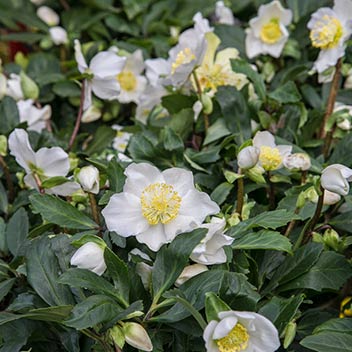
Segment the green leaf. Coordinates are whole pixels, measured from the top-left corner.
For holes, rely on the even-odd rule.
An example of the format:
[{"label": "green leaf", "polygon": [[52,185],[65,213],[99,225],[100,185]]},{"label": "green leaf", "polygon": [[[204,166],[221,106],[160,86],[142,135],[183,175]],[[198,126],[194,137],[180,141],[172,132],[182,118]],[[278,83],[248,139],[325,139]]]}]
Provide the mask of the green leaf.
[{"label": "green leaf", "polygon": [[133,19],[135,17],[140,13],[145,10],[146,10],[151,1],[152,0],[122,0],[122,3],[124,7],[124,11],[125,11],[129,20]]},{"label": "green leaf", "polygon": [[152,278],[154,297],[160,298],[163,292],[169,288],[175,281],[181,273],[188,261],[191,253],[196,245],[198,245],[208,230],[199,228],[191,232],[180,234],[174,239],[170,245],[162,247],[157,253],[152,274]]},{"label": "green leaf", "polygon": [[3,299],[9,292],[13,286],[16,280],[15,278],[13,278],[5,280],[0,283],[0,301],[4,300]]},{"label": "green leaf", "polygon": [[192,96],[188,96],[180,94],[169,94],[171,95],[164,96],[162,99],[162,103],[163,107],[165,107],[171,115],[176,114],[182,110],[185,109],[191,109],[193,105],[196,101],[196,98]]},{"label": "green leaf", "polygon": [[62,81],[55,83],[52,88],[53,92],[57,95],[63,98],[74,97],[79,97],[81,91],[78,85],[75,83],[71,81]]},{"label": "green leaf", "polygon": [[300,102],[302,98],[296,86],[292,81],[289,81],[283,85],[279,86],[277,89],[267,95],[271,98],[283,104],[290,103],[296,103]]},{"label": "green leaf", "polygon": [[339,141],[338,142],[335,146],[333,151],[328,161],[329,163],[330,164],[339,163],[344,165],[348,167],[352,167],[352,161],[350,157],[349,156],[352,152],[352,134],[347,134],[346,136]]},{"label": "green leaf", "polygon": [[[0,212],[8,213],[8,200],[7,193],[1,181],[0,184]],[[1,249],[1,245],[0,247]]]},{"label": "green leaf", "polygon": [[114,285],[116,289],[127,303],[129,300],[130,283],[129,276],[128,268],[124,261],[123,261],[113,252],[107,247],[106,247],[104,252],[104,256],[105,262],[107,266],[108,271],[114,282]]},{"label": "green leaf", "polygon": [[224,203],[226,199],[227,198],[234,187],[234,185],[230,183],[226,182],[223,182],[214,189],[210,196],[213,201],[220,205]]},{"label": "green leaf", "polygon": [[352,337],[351,335],[338,332],[326,332],[306,337],[300,342],[301,345],[311,350],[319,352],[352,352]]},{"label": "green leaf", "polygon": [[64,183],[68,182],[70,181],[66,178],[62,176],[56,176],[45,180],[42,183],[42,188],[49,189],[47,188],[52,188],[52,187],[60,185]]},{"label": "green leaf", "polygon": [[103,151],[105,148],[110,147],[112,142],[116,135],[116,131],[110,127],[105,125],[101,125],[97,130],[94,135],[93,139],[85,151],[88,155],[90,155],[94,153],[99,153]]},{"label": "green leaf", "polygon": [[288,238],[275,231],[262,230],[255,233],[247,233],[241,236],[235,238],[232,247],[235,249],[249,250],[254,249],[263,249],[283,251],[290,253],[292,249],[292,245]]},{"label": "green leaf", "polygon": [[263,315],[271,321],[272,321],[279,331],[279,335],[283,332],[286,326],[296,315],[300,306],[303,303],[305,296],[302,294],[288,298],[275,297],[271,298],[269,302],[260,309],[258,313]]},{"label": "green leaf", "polygon": [[224,119],[220,118],[215,121],[215,123],[211,125],[208,129],[206,133],[206,136],[203,143],[203,147],[217,140],[230,134],[231,134],[230,130],[227,127]]},{"label": "green leaf", "polygon": [[126,177],[124,174],[124,170],[120,164],[116,161],[116,158],[113,158],[109,163],[106,172],[109,180],[110,190],[114,192],[122,192]]},{"label": "green leaf", "polygon": [[94,295],[89,297],[85,300],[76,305],[73,309],[70,318],[64,322],[66,325],[74,328],[80,330],[91,327],[93,327],[100,323],[107,322],[115,317],[118,313],[122,311],[121,307],[113,300],[107,296],[101,295]]},{"label": "green leaf", "polygon": [[163,142],[164,146],[166,150],[170,151],[183,149],[184,148],[184,144],[182,139],[174,130],[167,126],[163,129],[163,136],[162,134]]},{"label": "green leaf", "polygon": [[27,278],[29,283],[41,298],[48,304],[54,306],[60,305],[75,304],[70,290],[68,287],[58,283],[58,279],[60,268],[56,257],[51,248],[50,239],[47,237],[41,237],[32,241],[30,246],[27,251],[26,255],[27,261]]},{"label": "green leaf", "polygon": [[250,80],[252,82],[256,92],[261,100],[264,101],[266,98],[266,89],[264,81],[262,77],[258,72],[254,71],[250,64],[243,60],[231,60],[232,70],[237,73],[242,73],[246,75]]},{"label": "green leaf", "polygon": [[6,231],[6,237],[7,245],[10,251],[15,257],[18,256],[24,255],[25,251],[25,247],[27,246],[28,242],[27,238],[29,225],[28,217],[27,213],[24,208],[20,208],[11,218],[7,226]]},{"label": "green leaf", "polygon": [[337,318],[335,319],[331,319],[318,326],[314,329],[314,334],[324,332],[339,332],[348,334],[352,335],[352,319],[346,318]]},{"label": "green leaf", "polygon": [[33,44],[47,37],[46,36],[45,34],[35,33],[21,32],[17,32],[19,33],[13,33],[2,35],[0,36],[0,40],[5,41],[11,41],[22,42],[30,44]]},{"label": "green leaf", "polygon": [[279,288],[280,291],[284,291],[301,288],[310,289],[321,292],[323,290],[332,290],[336,291],[352,276],[351,265],[344,256],[341,255],[334,252],[323,252],[316,263],[308,272],[284,285]]},{"label": "green leaf", "polygon": [[16,127],[19,123],[19,115],[16,103],[11,97],[5,96],[0,103],[0,114],[1,118],[0,131],[1,134],[7,134]]},{"label": "green leaf", "polygon": [[52,195],[42,194],[32,194],[29,198],[33,207],[35,212],[40,213],[44,219],[50,222],[66,228],[80,229],[85,230],[98,228],[98,226],[95,222],[85,215],[80,211],[68,203]]},{"label": "green leaf", "polygon": [[168,125],[172,130],[184,140],[186,140],[189,135],[192,131],[193,124],[194,120],[194,113],[192,108],[186,108],[181,110],[177,113],[173,114],[171,119]]},{"label": "green leaf", "polygon": [[332,219],[329,221],[329,225],[330,225],[339,230],[341,230],[345,231],[349,233],[352,233],[352,211],[348,211],[348,212],[343,213],[336,216]]},{"label": "green leaf", "polygon": [[[214,33],[222,40],[218,49],[221,50],[227,48],[235,48],[239,50],[241,56],[243,57],[246,55],[245,44],[244,46],[245,40],[245,34],[244,29],[239,26],[232,26],[221,24],[216,24]],[[239,7],[247,0],[243,0],[240,2],[236,1],[235,4]],[[234,10],[233,6],[232,7]]]}]

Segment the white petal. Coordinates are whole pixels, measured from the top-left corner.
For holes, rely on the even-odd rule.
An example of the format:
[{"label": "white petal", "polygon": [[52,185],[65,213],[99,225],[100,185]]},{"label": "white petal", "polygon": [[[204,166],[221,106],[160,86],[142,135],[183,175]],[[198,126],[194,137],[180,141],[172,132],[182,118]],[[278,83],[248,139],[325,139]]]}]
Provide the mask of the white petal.
[{"label": "white petal", "polygon": [[93,78],[92,83],[92,89],[95,95],[100,98],[103,99],[108,100],[112,100],[117,99],[120,93],[120,87],[119,83],[116,78],[106,79],[101,79]]},{"label": "white petal", "polygon": [[213,339],[218,340],[216,339],[220,339],[228,335],[231,330],[235,327],[238,321],[237,317],[234,315],[230,316],[229,316],[221,320],[216,327],[213,334]]},{"label": "white petal", "polygon": [[213,320],[209,322],[209,323],[206,327],[203,334],[203,338],[205,342],[207,352],[219,352],[219,350],[214,340],[213,339],[213,333],[215,329],[218,324],[218,322],[214,320]]},{"label": "white petal", "polygon": [[92,85],[91,81],[85,80],[84,83],[84,96],[83,109],[84,111],[88,109],[92,104]]},{"label": "white petal", "polygon": [[172,185],[174,189],[178,192],[180,196],[186,195],[189,190],[195,189],[194,185],[194,181],[192,172],[181,168],[171,168],[162,172],[162,176],[163,176],[166,183]]},{"label": "white petal", "polygon": [[36,166],[43,170],[45,175],[49,177],[58,176],[66,176],[69,170],[70,166],[68,154],[60,147],[54,147],[48,148],[44,147],[37,151],[35,155]]},{"label": "white petal", "polygon": [[254,35],[253,31],[250,29],[248,29],[247,32],[246,38],[245,40],[246,54],[249,59],[251,59],[260,54],[263,52],[262,46],[262,42],[257,38]]},{"label": "white petal", "polygon": [[164,230],[164,226],[161,224],[156,224],[158,225],[151,226],[146,230],[135,237],[137,238],[138,242],[146,244],[150,249],[154,251],[158,251],[163,244],[172,242],[166,238],[166,236]]},{"label": "white petal", "polygon": [[176,218],[167,224],[164,225],[165,237],[166,235],[167,240],[171,242],[178,234],[190,231],[195,228],[198,224],[194,221],[194,217],[190,214],[191,215],[181,215],[179,214]]},{"label": "white petal", "polygon": [[74,193],[81,189],[80,185],[76,182],[66,182],[62,184],[51,188],[46,190],[46,193],[58,195],[66,197],[66,196],[70,196]]},{"label": "white petal", "polygon": [[161,173],[156,167],[151,165],[147,163],[133,163],[127,167],[124,173],[127,177],[123,190],[126,192],[131,193],[139,197],[144,189],[151,184],[160,182],[164,182],[164,180]]},{"label": "white petal", "polygon": [[143,217],[141,209],[140,199],[133,195],[125,192],[116,194],[111,197],[107,206],[103,209],[102,213],[109,231],[116,231],[120,236],[127,237],[137,235],[148,229],[149,225],[146,219]]},{"label": "white petal", "polygon": [[344,196],[348,194],[349,192],[349,185],[347,181],[342,175],[340,170],[333,168],[331,168],[324,171],[323,172],[321,178],[321,186],[325,189],[331,192],[333,192]]},{"label": "white petal", "polygon": [[345,46],[341,45],[334,48],[325,50],[320,50],[318,57],[314,64],[315,69],[320,73],[324,71],[330,67],[335,66],[339,58],[343,57],[344,56],[345,50]]},{"label": "white petal", "polygon": [[36,165],[35,158],[35,154],[31,146],[29,141],[28,134],[25,130],[21,129],[16,129],[9,135],[8,143],[11,156],[12,154],[16,159],[17,163],[24,168],[27,172],[30,171],[30,164]]},{"label": "white petal", "polygon": [[76,39],[74,42],[75,58],[76,61],[78,65],[78,69],[82,74],[88,67],[88,66],[82,53],[80,41]]},{"label": "white petal", "polygon": [[338,16],[341,21],[351,22],[352,4],[352,2],[348,0],[335,0],[334,3],[333,10]]},{"label": "white petal", "polygon": [[288,145],[278,145],[275,147],[279,150],[280,154],[283,158],[288,155],[292,152],[292,146]]},{"label": "white petal", "polygon": [[269,132],[267,131],[258,131],[254,137],[253,140],[253,146],[259,148],[262,146],[268,146],[272,148],[274,148],[276,147],[275,140],[274,136]]},{"label": "white petal", "polygon": [[126,58],[117,56],[116,54],[110,51],[103,51],[94,56],[90,63],[89,68],[93,73],[95,78],[102,79],[108,79],[114,77],[121,72],[124,67],[126,62]]}]

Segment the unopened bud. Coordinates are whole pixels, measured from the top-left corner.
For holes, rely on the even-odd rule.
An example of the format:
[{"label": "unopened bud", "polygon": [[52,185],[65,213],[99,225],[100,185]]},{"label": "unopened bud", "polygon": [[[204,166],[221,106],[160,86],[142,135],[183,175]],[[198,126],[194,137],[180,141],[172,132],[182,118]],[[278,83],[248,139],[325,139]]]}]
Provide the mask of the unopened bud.
[{"label": "unopened bud", "polygon": [[263,175],[265,171],[262,167],[258,166],[255,166],[247,170],[245,174],[253,181],[256,183],[261,184],[266,183],[265,179],[263,176]]},{"label": "unopened bud", "polygon": [[25,100],[26,99],[28,99],[37,100],[39,96],[39,89],[36,83],[28,76],[27,76],[22,70],[20,74],[21,82],[21,88],[23,92]]},{"label": "unopened bud", "polygon": [[81,169],[77,175],[78,182],[80,183],[83,189],[84,190],[88,192],[96,194],[99,193],[99,170],[95,167],[91,165],[82,168]]},{"label": "unopened bud", "polygon": [[82,123],[89,123],[97,120],[101,118],[102,114],[101,110],[95,106],[93,105],[92,105],[87,109],[85,110],[82,116]]},{"label": "unopened bud", "polygon": [[206,114],[211,114],[213,110],[213,103],[211,97],[208,97],[210,96],[206,94],[202,94],[201,99],[202,104],[203,108],[203,112]]},{"label": "unopened bud", "polygon": [[128,322],[123,324],[123,331],[125,336],[125,340],[130,346],[134,347],[143,351],[151,351],[153,350],[153,346],[151,341],[146,331],[143,327],[143,326],[137,323],[132,322]]},{"label": "unopened bud", "polygon": [[283,345],[286,350],[291,344],[296,336],[297,326],[296,322],[292,321],[287,324],[285,331],[285,332],[284,342]]},{"label": "unopened bud", "polygon": [[177,279],[175,283],[175,286],[178,287],[193,277],[203,272],[208,271],[208,269],[206,265],[200,264],[195,264],[187,266],[186,266],[183,270],[180,275]]},{"label": "unopened bud", "polygon": [[258,162],[260,152],[259,149],[253,146],[249,146],[244,148],[238,153],[237,160],[238,166],[242,169],[249,169],[255,166]]}]

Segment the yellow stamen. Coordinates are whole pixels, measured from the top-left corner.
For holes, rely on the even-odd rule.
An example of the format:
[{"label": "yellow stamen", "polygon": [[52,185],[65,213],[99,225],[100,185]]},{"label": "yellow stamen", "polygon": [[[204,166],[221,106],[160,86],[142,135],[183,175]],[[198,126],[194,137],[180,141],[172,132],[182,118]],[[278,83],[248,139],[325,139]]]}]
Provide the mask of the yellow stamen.
[{"label": "yellow stamen", "polygon": [[143,191],[141,196],[141,200],[142,214],[147,220],[150,225],[156,225],[159,223],[166,224],[175,219],[178,214],[182,199],[179,195],[174,189],[172,185],[167,184],[163,183],[155,183],[146,187]]},{"label": "yellow stamen", "polygon": [[281,31],[279,18],[272,18],[269,22],[262,26],[260,33],[260,37],[262,41],[268,44],[274,44],[278,42],[281,39],[282,35],[282,31]]},{"label": "yellow stamen", "polygon": [[220,339],[216,340],[217,345],[220,352],[239,352],[244,350],[247,348],[249,339],[249,335],[246,328],[241,324],[237,323],[234,328],[230,331],[228,335]]},{"label": "yellow stamen", "polygon": [[328,15],[324,15],[320,20],[316,22],[313,28],[310,33],[310,37],[313,46],[322,49],[329,49],[333,48],[337,46],[343,34],[343,28],[340,21],[336,18]]},{"label": "yellow stamen", "polygon": [[182,50],[178,53],[174,62],[172,63],[171,68],[172,68],[171,73],[174,74],[177,68],[181,65],[190,63],[191,61],[196,59],[196,57],[195,55],[190,48],[189,49],[188,47],[183,50]]},{"label": "yellow stamen", "polygon": [[117,79],[119,82],[122,90],[130,92],[135,90],[137,85],[137,81],[136,77],[134,73],[130,71],[123,71],[117,75]]},{"label": "yellow stamen", "polygon": [[268,146],[262,146],[261,148],[260,146],[260,151],[259,160],[263,168],[267,171],[275,170],[279,167],[283,160],[278,148],[272,148]]}]

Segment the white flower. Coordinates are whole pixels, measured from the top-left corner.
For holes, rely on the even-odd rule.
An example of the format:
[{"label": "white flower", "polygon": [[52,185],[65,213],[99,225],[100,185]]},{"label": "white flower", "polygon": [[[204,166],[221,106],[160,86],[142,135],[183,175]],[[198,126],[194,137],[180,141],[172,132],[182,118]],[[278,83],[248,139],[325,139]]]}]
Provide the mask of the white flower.
[{"label": "white flower", "polygon": [[244,311],[223,311],[218,314],[219,321],[214,320],[210,321],[204,331],[203,338],[205,342],[207,352],[241,351],[246,352],[275,352],[280,346],[280,342],[277,329],[270,320],[257,313]]},{"label": "white flower", "polygon": [[117,99],[120,93],[120,87],[117,76],[122,70],[125,64],[126,58],[117,56],[113,51],[103,51],[94,56],[90,62],[89,66],[88,66],[82,53],[80,42],[76,39],[74,43],[75,53],[75,58],[78,64],[78,69],[82,74],[85,73],[91,74],[93,78],[85,80],[85,98],[83,108],[85,111],[91,104],[91,91],[93,91],[96,96],[102,99],[109,100]]},{"label": "white flower", "polygon": [[[30,144],[27,132],[21,129],[15,129],[10,135],[8,141],[10,154],[14,156],[18,164],[25,169],[26,175],[23,180],[27,186],[34,188],[38,190],[38,186],[34,174],[38,176],[42,180],[57,176],[66,176],[70,168],[69,156],[61,147],[42,148],[35,152],[33,150]],[[44,190],[49,194],[55,194],[65,196],[70,195],[80,189],[79,185],[75,182],[67,182],[60,185]]]},{"label": "white flower", "polygon": [[200,264],[191,264],[193,265],[186,266],[183,270],[180,275],[175,282],[175,286],[178,287],[193,277],[198,275],[202,273],[203,272],[208,271],[208,269],[206,265]]},{"label": "white flower", "polygon": [[318,57],[314,64],[314,68],[320,73],[332,66],[335,66],[339,58],[344,56],[347,40],[350,36],[352,32],[352,23],[351,19],[352,7],[352,0],[335,0],[333,9],[325,7],[319,9],[314,13],[313,13],[307,26],[310,30],[310,37],[313,46],[320,49],[320,52]]},{"label": "white flower", "polygon": [[168,61],[164,59],[160,58],[155,58],[157,59],[149,59],[145,61],[146,73],[145,73],[148,80],[151,86],[156,87],[161,87],[163,82],[163,81],[168,74],[170,70],[170,65]]},{"label": "white flower", "polygon": [[292,169],[305,171],[310,169],[311,165],[311,161],[309,156],[307,154],[303,153],[296,153],[292,154],[286,155],[283,161],[283,165],[287,168],[291,170],[293,170]]},{"label": "white flower", "polygon": [[5,75],[0,72],[0,100],[6,95],[7,87],[7,80]]},{"label": "white flower", "polygon": [[289,34],[286,28],[292,21],[292,11],[288,9],[284,9],[279,1],[275,0],[268,4],[260,5],[258,13],[258,17],[251,19],[249,23],[250,27],[246,31],[247,34],[246,39],[246,53],[249,58],[252,58],[260,54],[268,54],[276,58],[280,56],[286,42],[287,42]]},{"label": "white flower", "polygon": [[135,236],[140,243],[145,243],[151,250],[156,251],[165,243],[170,243],[178,234],[189,231],[200,225],[206,216],[219,212],[219,207],[208,195],[195,189],[192,172],[179,168],[171,168],[161,172],[155,167],[146,163],[137,164],[133,163],[126,168],[125,173],[127,177],[122,193],[113,195],[108,204],[102,212],[109,230],[114,231],[124,237]]},{"label": "white flower", "polygon": [[208,232],[201,242],[195,247],[190,256],[192,260],[200,264],[209,265],[225,263],[227,260],[226,254],[223,247],[226,246],[231,245],[233,241],[233,238],[224,234],[224,230],[227,222],[223,219],[216,218],[212,218],[210,223],[201,225],[201,228],[207,228]]},{"label": "white flower", "polygon": [[257,147],[249,146],[244,148],[239,152],[237,157],[237,161],[239,168],[244,169],[248,169],[253,167],[258,163],[260,151]]},{"label": "white flower", "polygon": [[59,16],[58,15],[55,11],[50,8],[46,6],[42,6],[38,8],[36,13],[39,18],[49,26],[56,26],[59,24],[60,20]]},{"label": "white flower", "polygon": [[123,324],[123,330],[126,342],[133,347],[140,350],[145,351],[151,351],[153,350],[153,346],[151,341],[146,331],[143,327],[143,326],[137,323],[133,322],[127,322]]},{"label": "white flower", "polygon": [[348,131],[352,128],[350,120],[346,118],[344,118],[344,119],[340,121],[337,123],[337,127],[338,127],[343,130]]},{"label": "white flower", "polygon": [[99,170],[95,167],[91,165],[84,167],[80,169],[79,173],[77,175],[77,179],[78,181],[81,185],[84,191],[96,194],[100,193],[99,192]]},{"label": "white flower", "polygon": [[334,110],[333,111],[334,113],[343,110],[347,110],[347,112],[342,114],[338,120],[337,123],[337,125],[340,129],[345,130],[347,131],[351,129],[351,121],[350,121],[352,117],[352,106],[350,105],[346,105],[342,103],[338,102],[336,102],[334,106]]},{"label": "white flower", "polygon": [[259,159],[259,165],[263,167],[267,171],[277,170],[282,167],[284,158],[292,152],[292,146],[286,145],[276,145],[274,137],[270,132],[266,131],[258,131],[253,139],[253,146],[258,148],[260,150]]},{"label": "white flower", "polygon": [[82,115],[81,123],[88,123],[93,122],[101,118],[102,113],[100,109],[92,104],[86,109]]},{"label": "white flower", "polygon": [[[213,32],[214,28],[210,27],[208,19],[204,18],[201,13],[202,12],[197,12],[193,17],[194,26],[194,30],[197,32],[201,34],[205,34],[209,32]],[[181,33],[179,40],[182,40],[182,36],[183,34]]]},{"label": "white flower", "polygon": [[17,106],[20,118],[20,122],[27,122],[28,126],[28,130],[33,130],[40,133],[46,126],[46,121],[51,118],[52,111],[50,105],[46,105],[42,108],[38,108],[32,104],[34,100],[28,99],[26,100],[22,100],[17,102]]},{"label": "white flower", "polygon": [[50,36],[54,44],[57,45],[65,44],[68,42],[68,38],[67,33],[65,29],[59,26],[55,26],[50,28],[49,31]]},{"label": "white flower", "polygon": [[130,138],[131,138],[132,134],[127,132],[122,132],[123,126],[118,125],[114,125],[111,127],[117,131],[116,136],[113,141],[113,148],[118,151],[123,153],[126,149]]},{"label": "white flower", "polygon": [[144,66],[143,55],[141,50],[137,50],[128,56],[127,57],[126,64],[122,71],[116,76],[120,85],[120,93],[118,97],[119,102],[124,103],[128,103],[133,102],[137,103],[140,96],[145,89],[147,84],[147,79],[140,74],[144,71]]},{"label": "white flower", "polygon": [[323,169],[321,177],[321,185],[324,189],[338,194],[344,196],[349,193],[349,184],[352,180],[352,169],[340,164],[333,164]]},{"label": "white flower", "polygon": [[7,80],[7,84],[6,95],[11,97],[15,100],[17,101],[25,98],[24,97],[24,96],[21,85],[21,79],[19,75],[15,74],[11,73],[13,74],[10,74],[10,79]]},{"label": "white flower", "polygon": [[226,6],[225,6],[223,1],[217,1],[216,4],[215,11],[215,15],[217,19],[217,23],[218,22],[222,24],[233,25],[235,24],[235,19],[233,15],[232,10]]},{"label": "white flower", "polygon": [[197,100],[193,105],[192,107],[194,114],[194,119],[195,123],[197,121],[200,114],[203,109],[203,105],[201,101]]},{"label": "white flower", "polygon": [[71,258],[70,263],[75,266],[82,269],[87,269],[95,273],[100,276],[104,273],[107,268],[104,259],[104,250],[97,243],[93,242],[87,242],[78,249]]}]

